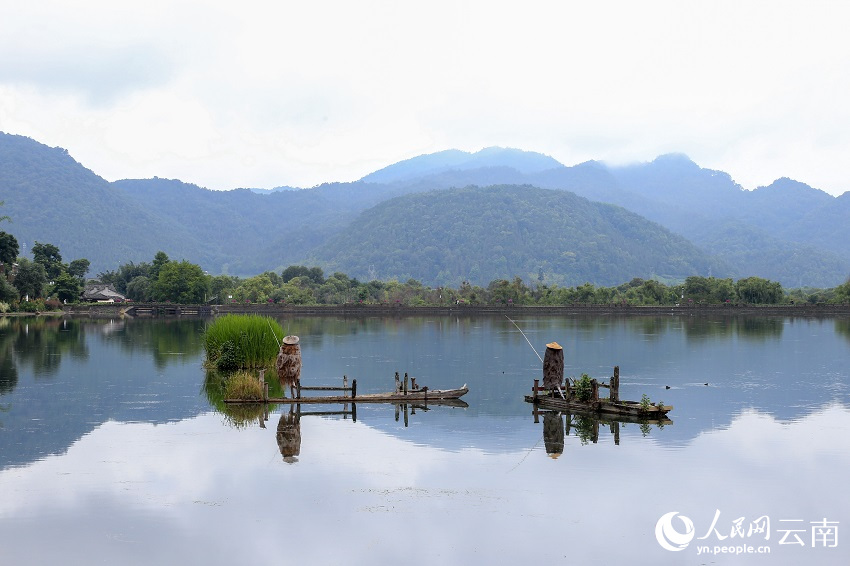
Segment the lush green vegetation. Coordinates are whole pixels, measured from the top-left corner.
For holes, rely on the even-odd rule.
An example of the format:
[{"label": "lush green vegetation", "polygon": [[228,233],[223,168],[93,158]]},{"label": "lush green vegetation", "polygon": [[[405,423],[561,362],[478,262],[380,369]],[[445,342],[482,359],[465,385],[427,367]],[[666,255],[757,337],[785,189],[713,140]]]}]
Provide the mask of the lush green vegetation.
[{"label": "lush green vegetation", "polygon": [[254,368],[273,367],[279,348],[279,344],[284,336],[283,330],[278,323],[270,318],[256,315],[227,315],[215,319],[206,329],[204,339],[207,365],[223,371]]},{"label": "lush green vegetation", "polygon": [[374,304],[415,306],[460,304],[469,305],[551,305],[596,304],[642,305],[761,304],[792,304],[834,302],[850,302],[850,282],[832,289],[796,289],[786,292],[778,282],[755,277],[738,279],[695,276],[687,277],[683,282],[666,284],[658,280],[635,278],[626,283],[609,287],[586,283],[574,286],[563,286],[537,281],[527,283],[520,278],[493,280],[485,288],[465,282],[456,287],[447,286],[429,287],[414,279],[364,282],[339,272],[326,278],[319,267],[290,266],[279,275],[271,271],[246,279],[227,276],[211,277],[211,285],[217,288],[214,302],[221,304],[281,304],[304,305]]},{"label": "lush green vegetation", "polygon": [[357,277],[368,279],[397,277],[402,280],[413,278],[430,284],[457,286],[466,280],[473,284],[519,276],[527,280],[538,278],[546,284],[575,285],[588,281],[611,286],[632,277],[679,279],[693,273],[713,272],[730,274],[729,268],[697,248],[687,240],[621,207],[593,202],[569,192],[510,185],[443,190],[407,195],[384,202],[364,212],[350,226],[314,252],[314,259]]}]

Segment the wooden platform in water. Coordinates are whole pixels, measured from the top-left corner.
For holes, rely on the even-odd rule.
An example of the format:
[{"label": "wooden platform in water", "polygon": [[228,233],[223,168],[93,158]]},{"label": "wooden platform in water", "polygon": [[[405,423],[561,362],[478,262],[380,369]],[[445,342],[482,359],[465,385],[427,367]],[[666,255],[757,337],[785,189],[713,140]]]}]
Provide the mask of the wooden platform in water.
[{"label": "wooden platform in water", "polygon": [[597,414],[601,416],[622,417],[634,419],[665,419],[668,412],[673,410],[673,406],[643,405],[639,402],[629,401],[613,401],[602,399],[595,401],[583,401],[573,398],[565,399],[559,396],[541,395],[525,395],[525,401],[543,409],[565,412]]}]

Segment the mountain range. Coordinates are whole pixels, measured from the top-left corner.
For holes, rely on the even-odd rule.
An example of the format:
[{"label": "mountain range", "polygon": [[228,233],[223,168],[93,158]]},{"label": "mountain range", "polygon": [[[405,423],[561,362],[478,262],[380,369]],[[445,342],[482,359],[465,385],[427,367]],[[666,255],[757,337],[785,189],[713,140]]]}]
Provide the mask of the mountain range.
[{"label": "mountain range", "polygon": [[682,154],[662,155],[652,162],[616,167],[593,161],[567,167],[546,155],[514,149],[488,148],[475,153],[448,150],[395,163],[351,183],[328,183],[304,190],[291,187],[213,191],[180,181],[156,178],[108,182],[73,159],[64,148],[51,148],[26,137],[0,133],[0,212],[13,220],[1,228],[17,237],[25,254],[36,241],[58,245],[65,261],[85,257],[92,263],[90,276],[128,262],[150,261],[157,251],[201,265],[208,273],[248,276],[294,264],[320,265],[326,272],[341,271],[361,279],[414,278],[430,285],[486,284],[497,278],[520,278],[564,285],[616,285],[637,277],[676,281],[691,275],[734,277],[761,276],[791,286],[833,287],[847,280],[850,268],[850,192],[837,197],[785,177],[753,191],[746,191],[724,172],[702,168]]}]

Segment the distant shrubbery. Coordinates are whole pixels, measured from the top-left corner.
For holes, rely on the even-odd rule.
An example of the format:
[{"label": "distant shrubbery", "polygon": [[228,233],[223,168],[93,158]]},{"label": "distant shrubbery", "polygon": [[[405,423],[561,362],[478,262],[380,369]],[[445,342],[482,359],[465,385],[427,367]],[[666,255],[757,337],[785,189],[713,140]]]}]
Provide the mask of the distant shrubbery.
[{"label": "distant shrubbery", "polygon": [[483,287],[464,282],[458,287],[429,287],[414,279],[401,282],[395,280],[362,282],[338,272],[325,278],[321,269],[292,265],[280,275],[270,271],[244,280],[230,276],[220,276],[211,278],[217,303],[286,304],[305,305],[372,304],[404,305],[408,306],[464,304],[471,305],[552,305],[593,304],[647,305],[702,304],[777,304],[831,302],[847,302],[850,298],[850,283],[829,290],[801,289],[786,293],[778,282],[756,277],[739,279],[693,276],[680,283],[668,284],[655,280],[637,278],[615,287],[598,287],[590,283],[569,288],[536,282],[527,283],[517,276],[512,281],[498,279]]}]

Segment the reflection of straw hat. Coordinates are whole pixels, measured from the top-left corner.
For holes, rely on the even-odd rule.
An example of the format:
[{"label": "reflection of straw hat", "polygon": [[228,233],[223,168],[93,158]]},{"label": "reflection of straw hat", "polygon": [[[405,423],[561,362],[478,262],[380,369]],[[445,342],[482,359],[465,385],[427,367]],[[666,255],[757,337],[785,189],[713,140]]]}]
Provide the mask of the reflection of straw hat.
[{"label": "reflection of straw hat", "polygon": [[550,349],[556,350],[560,350],[563,348],[556,342],[553,342],[546,344],[546,347]]},{"label": "reflection of straw hat", "polygon": [[561,455],[561,453],[552,453],[547,455],[554,460],[559,458]]}]

